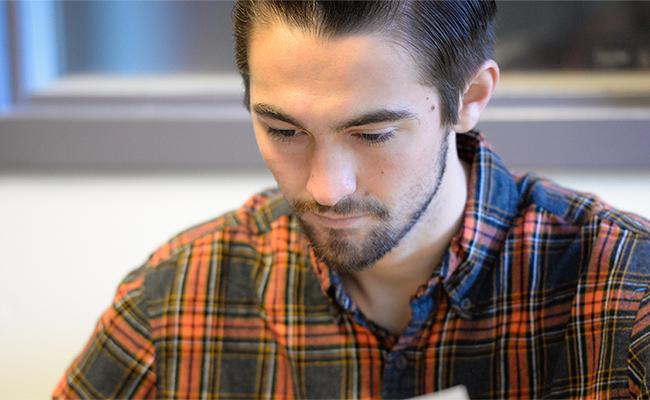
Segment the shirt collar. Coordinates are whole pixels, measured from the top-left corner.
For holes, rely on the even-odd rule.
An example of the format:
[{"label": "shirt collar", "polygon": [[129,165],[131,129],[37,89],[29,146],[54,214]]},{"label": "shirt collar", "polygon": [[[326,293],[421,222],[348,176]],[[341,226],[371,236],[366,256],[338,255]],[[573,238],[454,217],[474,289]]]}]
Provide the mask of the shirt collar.
[{"label": "shirt collar", "polygon": [[471,164],[471,169],[468,196],[461,229],[452,240],[441,266],[440,275],[443,280],[443,285],[454,307],[459,314],[469,317],[474,306],[478,301],[478,290],[469,290],[478,287],[498,258],[506,236],[517,212],[519,196],[515,180],[500,157],[493,151],[481,133],[472,131],[467,133],[457,135],[458,152],[461,159]]},{"label": "shirt collar", "polygon": [[[468,198],[464,212],[462,227],[452,240],[442,261],[430,281],[419,290],[416,297],[424,296],[431,293],[435,285],[441,281],[444,289],[448,295],[452,306],[459,315],[469,318],[477,301],[476,291],[469,291],[480,284],[498,257],[508,230],[516,213],[519,196],[514,179],[499,156],[492,150],[482,134],[473,131],[457,135],[457,147],[460,158],[471,165]],[[324,293],[335,301],[344,309],[351,312],[357,312],[356,307],[343,288],[339,277],[318,258],[311,249],[310,258]]]}]

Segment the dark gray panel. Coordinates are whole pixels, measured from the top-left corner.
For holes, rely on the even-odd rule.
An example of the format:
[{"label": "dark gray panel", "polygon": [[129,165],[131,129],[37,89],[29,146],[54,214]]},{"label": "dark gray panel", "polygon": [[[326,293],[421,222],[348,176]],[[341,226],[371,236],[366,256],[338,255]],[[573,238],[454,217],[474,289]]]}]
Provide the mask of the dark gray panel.
[{"label": "dark gray panel", "polygon": [[100,120],[96,119],[62,120],[44,118],[27,120],[13,119],[0,119],[0,170],[77,171],[178,171],[240,169],[262,169],[264,164],[259,155],[249,120],[220,121],[156,120]]},{"label": "dark gray panel", "polygon": [[479,128],[483,131],[495,150],[500,153],[510,167],[520,169],[547,168],[576,168],[587,169],[596,168],[619,169],[650,169],[650,120],[634,120],[632,121],[547,121],[525,122],[487,122],[479,124]]},{"label": "dark gray panel", "polygon": [[[250,123],[247,118],[197,120],[168,118],[168,120],[148,119],[115,120],[111,119],[0,118],[0,171],[86,171],[90,172],[129,171],[182,171],[259,170],[265,167],[259,155]],[[482,122],[479,127],[510,167],[518,169],[555,168],[650,169],[650,122],[646,120],[626,121],[542,121],[530,122],[496,121]]]}]

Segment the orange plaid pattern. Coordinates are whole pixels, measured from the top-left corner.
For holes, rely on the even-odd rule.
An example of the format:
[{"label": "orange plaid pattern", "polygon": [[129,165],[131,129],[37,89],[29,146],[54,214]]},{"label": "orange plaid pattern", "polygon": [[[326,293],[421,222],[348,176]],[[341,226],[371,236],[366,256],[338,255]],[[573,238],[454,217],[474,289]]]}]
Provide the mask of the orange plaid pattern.
[{"label": "orange plaid pattern", "polygon": [[459,135],[459,153],[472,164],[471,188],[462,229],[455,236],[443,261],[411,301],[412,320],[402,336],[394,337],[365,317],[344,290],[339,276],[315,257],[286,201],[274,189],[255,196],[237,210],[184,232],[156,251],[145,265],[129,274],[119,287],[112,306],[102,316],[87,346],[71,365],[53,393],[54,398],[180,398],[185,399],[392,398],[413,396],[463,384],[472,398],[649,398],[650,334],[650,226],[646,220],[610,208],[596,198],[566,190],[532,175],[513,177],[479,134]]}]

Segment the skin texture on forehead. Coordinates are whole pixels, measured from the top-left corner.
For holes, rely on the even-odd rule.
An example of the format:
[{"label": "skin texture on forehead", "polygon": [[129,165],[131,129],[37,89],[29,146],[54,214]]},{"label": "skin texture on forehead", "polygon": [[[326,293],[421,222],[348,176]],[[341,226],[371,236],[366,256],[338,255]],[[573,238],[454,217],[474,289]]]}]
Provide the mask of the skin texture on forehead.
[{"label": "skin texture on forehead", "polygon": [[[255,98],[279,87],[283,89],[283,97],[309,110],[310,116],[316,108],[326,109],[330,103],[348,111],[351,116],[372,107],[373,100],[383,106],[389,101],[400,98],[404,89],[404,81],[387,81],[387,77],[400,75],[403,79],[408,72],[408,80],[417,84],[418,80],[418,73],[415,65],[405,51],[378,35],[364,35],[324,38],[281,24],[272,27],[256,28],[251,38],[251,43],[256,43],[249,48],[251,97]],[[269,80],[266,76],[261,76],[255,68],[260,65],[264,65],[265,72],[273,71],[273,79]],[[430,96],[433,107],[437,101],[437,94],[434,88],[426,87],[434,96]],[[382,99],[371,96],[376,91],[380,83]],[[356,102],[363,93],[371,94],[362,103]],[[337,120],[339,116],[331,116],[330,121]],[[332,127],[319,127],[327,130]],[[371,46],[374,51],[367,51]],[[275,32],[272,36],[268,32]],[[273,45],[280,42],[280,46]]]}]

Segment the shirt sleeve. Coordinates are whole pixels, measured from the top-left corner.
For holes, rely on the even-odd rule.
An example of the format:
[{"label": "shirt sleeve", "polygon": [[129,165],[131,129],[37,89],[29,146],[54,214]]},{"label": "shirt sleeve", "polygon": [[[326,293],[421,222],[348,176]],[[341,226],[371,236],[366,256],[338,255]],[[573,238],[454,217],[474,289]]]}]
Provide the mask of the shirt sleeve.
[{"label": "shirt sleeve", "polygon": [[65,373],[52,394],[53,398],[69,399],[74,398],[154,398],[156,394],[155,351],[151,338],[151,331],[147,317],[144,298],[144,268],[140,268],[127,276],[118,288],[112,304],[101,317],[89,341]]},{"label": "shirt sleeve", "polygon": [[[646,399],[650,398],[650,284],[646,289],[639,306],[632,331],[630,345],[628,351],[628,381],[631,394],[638,399]],[[642,269],[647,270],[650,266],[650,242],[645,242],[640,248],[636,255],[638,260],[642,263]]]}]

